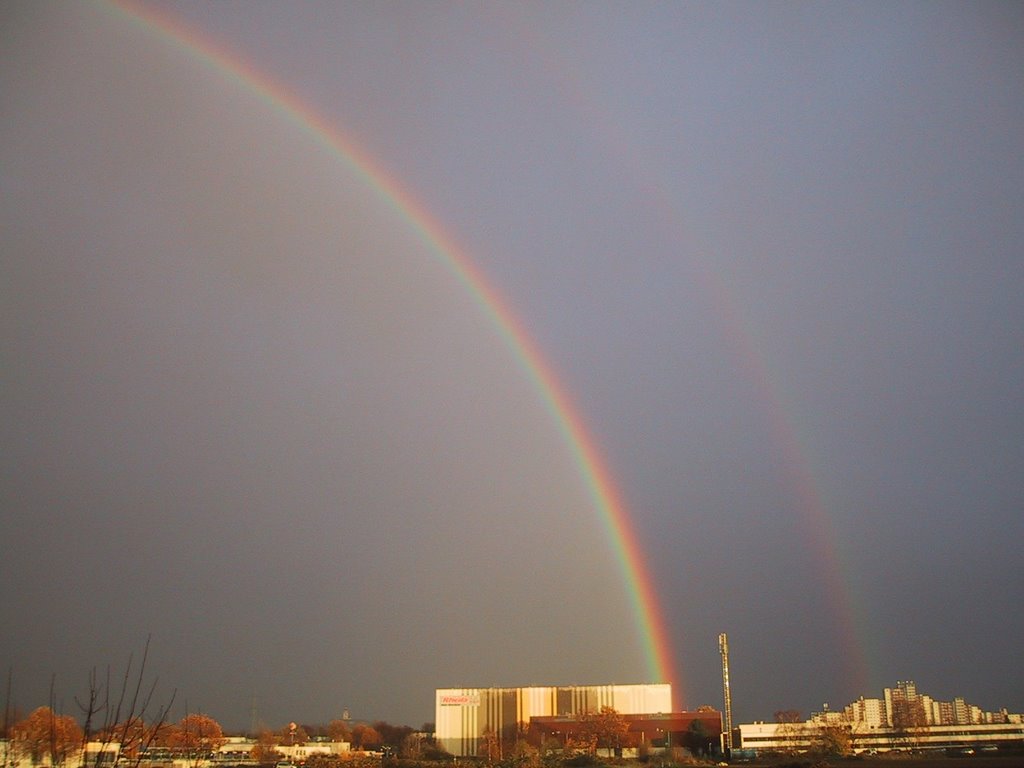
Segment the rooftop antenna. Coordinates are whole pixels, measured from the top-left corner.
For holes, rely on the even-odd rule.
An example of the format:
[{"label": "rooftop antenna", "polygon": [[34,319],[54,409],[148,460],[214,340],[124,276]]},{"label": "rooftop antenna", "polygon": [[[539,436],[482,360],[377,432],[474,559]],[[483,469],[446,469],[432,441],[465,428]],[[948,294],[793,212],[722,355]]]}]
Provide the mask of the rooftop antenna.
[{"label": "rooftop antenna", "polygon": [[722,632],[719,636],[719,648],[722,660],[722,673],[724,704],[725,727],[724,732],[724,745],[727,756],[731,754],[732,744],[732,723],[731,700],[729,673],[729,654],[727,634]]}]

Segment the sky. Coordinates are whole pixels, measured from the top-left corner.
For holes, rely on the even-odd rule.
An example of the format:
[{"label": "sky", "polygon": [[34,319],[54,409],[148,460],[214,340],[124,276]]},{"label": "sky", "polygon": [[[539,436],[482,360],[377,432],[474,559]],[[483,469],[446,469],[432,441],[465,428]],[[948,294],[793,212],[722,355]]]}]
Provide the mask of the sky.
[{"label": "sky", "polygon": [[[144,2],[134,6],[16,1],[0,7],[0,319],[0,472],[0,658],[11,672],[13,702],[24,710],[46,703],[51,682],[66,712],[94,667],[120,669],[151,640],[147,670],[176,714],[202,709],[233,729],[351,717],[416,725],[433,720],[434,688],[653,682],[635,595],[570,438],[538,387],[528,359],[453,265],[454,248],[483,277],[568,398],[621,495],[670,649],[676,707],[722,706],[718,633],[728,632],[734,721],[770,720],[775,710],[835,708],[906,679],[939,700],[962,696],[985,709],[1024,712],[1024,396],[1024,8],[1014,3],[529,3]],[[345,138],[347,153],[325,144],[324,133]],[[449,250],[423,234],[427,220]]]}]

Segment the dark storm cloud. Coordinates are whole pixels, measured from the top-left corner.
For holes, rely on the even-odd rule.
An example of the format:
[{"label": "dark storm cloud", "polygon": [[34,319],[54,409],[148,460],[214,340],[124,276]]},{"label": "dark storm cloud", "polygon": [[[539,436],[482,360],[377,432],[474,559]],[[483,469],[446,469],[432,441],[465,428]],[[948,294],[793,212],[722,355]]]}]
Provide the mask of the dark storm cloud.
[{"label": "dark storm cloud", "polygon": [[[638,645],[624,586],[610,558],[582,479],[519,363],[434,253],[346,166],[238,86],[164,46],[150,56],[152,39],[136,32],[118,41],[124,26],[83,5],[39,21],[47,46],[10,45],[7,54],[18,65],[6,86],[19,116],[4,129],[5,525],[4,573],[16,588],[5,603],[5,655],[14,669],[16,702],[38,704],[53,672],[69,701],[92,665],[120,664],[153,632],[153,664],[188,703],[245,726],[254,694],[266,721],[336,718],[347,705],[356,716],[428,721],[432,688],[455,681],[485,685],[499,661],[504,679],[643,675],[643,658],[615,650]],[[595,637],[586,616],[618,616],[618,623]],[[537,626],[552,628],[568,651],[555,656]]]},{"label": "dark storm cloud", "polygon": [[[730,632],[735,710],[741,720],[850,700],[907,677],[938,697],[964,695],[986,708],[1024,709],[1018,677],[1005,672],[1021,643],[1024,380],[1021,15],[1016,5],[954,4],[748,6],[684,5],[373,6],[160,4],[244,56],[347,130],[410,188],[495,281],[558,370],[624,487],[689,685],[685,705],[719,702],[717,632]],[[5,578],[28,585],[3,610],[17,679],[44,680],[75,637],[69,674],[120,655],[152,629],[169,678],[227,721],[245,725],[253,690],[278,706],[269,717],[327,719],[336,705],[416,724],[429,718],[433,686],[621,681],[642,674],[622,588],[578,477],[537,399],[474,307],[405,226],[358,181],[232,83],[92,6],[11,6],[3,26],[3,145]],[[846,637],[825,568],[837,569],[857,636]],[[858,690],[840,657],[860,645],[872,690]],[[831,534],[832,562],[808,529],[814,513]],[[805,471],[819,505],[809,512],[797,480]],[[75,622],[83,594],[103,597]]]}]

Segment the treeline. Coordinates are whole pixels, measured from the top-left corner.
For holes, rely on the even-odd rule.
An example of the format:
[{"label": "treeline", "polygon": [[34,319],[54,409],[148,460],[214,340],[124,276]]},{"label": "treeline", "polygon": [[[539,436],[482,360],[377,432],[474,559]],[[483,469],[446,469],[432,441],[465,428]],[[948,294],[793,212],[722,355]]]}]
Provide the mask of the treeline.
[{"label": "treeline", "polygon": [[398,748],[412,735],[418,733],[433,733],[434,723],[424,723],[418,731],[407,725],[396,725],[380,720],[369,723],[360,722],[352,723],[347,720],[336,719],[324,724],[301,724],[291,723],[276,731],[265,728],[260,729],[256,734],[248,734],[255,739],[271,741],[280,745],[301,745],[316,741],[349,742],[354,749],[374,750],[382,746]]},{"label": "treeline", "polygon": [[[189,714],[177,722],[147,722],[137,715],[123,721],[106,723],[97,729],[86,728],[73,716],[56,713],[50,706],[43,706],[23,717],[9,708],[0,733],[11,758],[28,758],[34,764],[64,765],[74,756],[80,764],[104,762],[103,753],[116,753],[119,764],[138,764],[142,762],[159,762],[161,758],[181,757],[197,760],[211,757],[226,741],[222,725],[212,717],[204,714]],[[396,757],[435,759],[441,757],[432,738],[433,723],[425,723],[419,732],[411,727],[380,721],[353,724],[335,719],[326,725],[288,725],[278,730],[262,729],[254,736],[255,743],[245,756],[262,764],[275,763],[287,758],[280,746],[294,747],[322,741],[347,742],[357,751],[381,751]],[[336,755],[313,754],[303,762],[311,768],[328,768]]]},{"label": "treeline", "polygon": [[190,714],[173,724],[165,721],[145,722],[141,717],[133,716],[122,721],[108,722],[95,729],[89,727],[89,717],[84,728],[73,716],[56,713],[49,705],[33,710],[28,716],[18,719],[15,712],[13,722],[4,722],[3,736],[11,753],[10,757],[31,759],[32,764],[64,765],[72,756],[78,756],[80,764],[105,762],[105,754],[116,753],[122,762],[140,762],[150,751],[159,750],[181,757],[200,759],[217,749],[224,741],[222,729],[214,718],[201,714]]},{"label": "treeline", "polygon": [[[262,763],[270,763],[285,757],[278,748],[282,746],[299,746],[318,741],[348,742],[354,751],[381,751],[390,756],[418,759],[435,759],[443,756],[442,751],[437,748],[433,739],[434,723],[424,723],[418,731],[409,726],[392,724],[381,720],[365,723],[358,722],[353,724],[345,720],[333,720],[326,724],[313,725],[292,723],[277,731],[264,728],[254,735],[256,742],[253,752],[253,758]],[[312,754],[305,759],[304,764],[309,768],[326,768],[340,759],[337,755]]]},{"label": "treeline", "polygon": [[[12,672],[8,672],[6,699],[0,729],[0,760],[5,767],[22,758],[34,765],[62,766],[74,759],[76,766],[99,768],[115,761],[120,768],[137,768],[144,763],[154,763],[163,758],[187,758],[193,765],[212,756],[226,741],[222,725],[206,713],[190,713],[175,723],[168,718],[178,691],[160,698],[157,694],[157,680],[146,677],[150,642],[148,638],[138,662],[130,655],[123,672],[116,674],[108,667],[102,675],[95,669],[89,672],[85,695],[73,697],[75,714],[68,714],[58,708],[55,681],[51,681],[49,704],[24,715],[12,707]],[[264,728],[252,735],[256,743],[245,759],[270,764],[285,757],[278,747],[292,747],[326,739],[351,744],[354,750],[381,750],[390,755],[418,757],[436,750],[431,739],[433,724],[425,723],[421,733],[408,726],[379,721],[352,724],[345,720],[334,720],[326,724],[302,725],[291,723],[276,731]],[[317,756],[313,763],[330,763],[329,756]]]}]

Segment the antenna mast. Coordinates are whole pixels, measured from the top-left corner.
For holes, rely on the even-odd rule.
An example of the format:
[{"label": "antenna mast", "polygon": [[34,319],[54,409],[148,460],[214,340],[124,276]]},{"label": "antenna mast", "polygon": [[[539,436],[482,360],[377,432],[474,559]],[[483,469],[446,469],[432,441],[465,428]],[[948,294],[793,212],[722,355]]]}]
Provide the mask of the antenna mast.
[{"label": "antenna mast", "polygon": [[724,732],[724,744],[727,755],[731,754],[732,744],[732,723],[731,700],[729,673],[729,655],[727,634],[722,632],[719,636],[719,648],[722,659],[722,676],[723,684],[725,725]]}]

